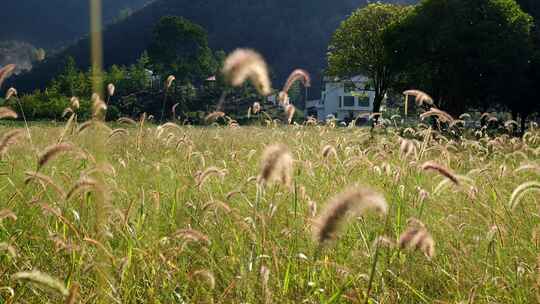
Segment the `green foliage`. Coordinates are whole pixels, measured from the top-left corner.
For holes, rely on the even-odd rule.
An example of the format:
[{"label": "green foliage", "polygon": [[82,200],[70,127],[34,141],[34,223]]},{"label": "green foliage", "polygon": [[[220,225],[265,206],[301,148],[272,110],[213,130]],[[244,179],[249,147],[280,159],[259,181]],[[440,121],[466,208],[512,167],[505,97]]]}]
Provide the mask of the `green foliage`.
[{"label": "green foliage", "polygon": [[376,93],[374,108],[375,113],[379,111],[380,104],[384,96],[396,77],[396,71],[392,57],[392,53],[385,42],[384,38],[388,28],[397,23],[410,11],[410,7],[389,4],[375,3],[357,10],[346,20],[342,24],[334,34],[329,47],[328,64],[328,74],[335,76],[349,77],[361,74],[367,76],[373,80]]},{"label": "green foliage", "polygon": [[[47,119],[60,120],[65,109],[70,106],[70,100],[73,95],[80,99],[81,107],[77,112],[79,119],[85,119],[91,116],[90,104],[89,100],[92,94],[92,75],[91,71],[84,72],[77,69],[74,59],[70,57],[66,59],[64,69],[51,83],[43,92],[37,90],[31,94],[21,95],[20,101],[28,120],[43,120]],[[148,65],[148,56],[144,53],[136,64],[126,67],[113,65],[109,70],[103,73],[103,87],[110,83],[114,84],[116,88],[114,96],[106,98],[109,106],[107,118],[112,120],[117,118],[124,113],[131,113],[135,102],[128,96],[139,91],[149,89],[150,83],[150,76],[146,68]],[[19,107],[14,99],[6,103],[16,109]],[[124,101],[124,96],[127,96]]]},{"label": "green foliage", "polygon": [[289,99],[290,97],[290,102],[297,106],[299,105],[300,101],[303,101],[304,91],[304,89],[300,82],[299,83],[298,81],[293,84],[288,93]]},{"label": "green foliage", "polygon": [[526,114],[536,111],[538,113],[540,113],[540,103],[536,101],[540,100],[540,86],[537,85],[540,83],[540,2],[535,0],[518,0],[517,3],[520,4],[524,11],[528,13],[533,17],[535,22],[533,32],[532,43],[534,48],[533,51],[533,55],[527,73],[527,81],[524,85],[524,96],[520,103],[518,103],[519,108],[513,111],[518,111],[520,110]]},{"label": "green foliage", "polygon": [[[207,29],[209,45],[214,49],[232,50],[238,47],[252,47],[265,56],[275,76],[275,83],[282,84],[293,68],[302,68],[312,73],[313,85],[312,92],[317,93],[322,69],[326,66],[325,57],[329,39],[341,21],[360,5],[364,5],[365,1],[339,0],[276,0],[270,1],[230,0],[195,1],[191,0],[156,0],[123,21],[106,27],[104,31],[104,64],[108,67],[113,64],[128,65],[134,62],[152,41],[154,25],[164,16],[181,16]],[[31,73],[18,77],[13,81],[20,92],[30,92],[37,88],[44,88],[58,73],[64,57],[69,56],[74,57],[79,67],[84,70],[90,66],[89,40],[85,37],[57,54],[49,56],[48,60],[33,69]],[[6,29],[19,30],[19,24],[25,20],[40,20],[40,25],[48,20],[66,20],[62,18],[30,18],[25,14],[24,18],[17,19],[16,26],[2,23]],[[67,8],[64,0],[52,0],[54,4],[62,1],[62,5],[47,5],[49,10],[66,12]],[[49,31],[42,31],[56,36],[60,31],[56,27],[44,26]],[[117,1],[123,2],[127,0],[103,0],[105,6],[116,6]],[[77,15],[76,23],[86,25],[87,17]],[[417,0],[386,0],[385,2],[413,3]],[[119,10],[110,10],[104,10],[113,17],[117,15]],[[26,30],[43,30],[32,24]],[[18,13],[30,10],[13,9]],[[82,0],[74,0],[69,2],[85,2]],[[71,26],[70,21],[62,22]],[[34,0],[26,0],[34,2],[46,2]],[[131,0],[138,3],[142,0]],[[39,3],[35,6],[45,6]],[[123,4],[120,8],[127,6]]]},{"label": "green foliage", "polygon": [[215,71],[215,62],[208,44],[207,34],[203,28],[183,18],[179,17],[168,16],[161,19],[155,27],[152,42],[148,49],[148,53],[152,64],[155,70],[165,78],[169,75],[175,75],[176,79],[181,83],[194,82],[199,82],[207,77]]},{"label": "green foliage", "polygon": [[[61,117],[65,109],[70,106],[70,97],[64,96],[53,91],[39,92],[37,91],[32,94],[24,95],[18,99],[14,97],[7,101],[0,102],[0,104],[8,106],[20,113],[20,106],[24,112],[27,119],[35,121],[40,120],[54,120],[56,121],[68,118],[66,117]],[[87,119],[91,117],[91,105],[90,100],[87,98],[80,100],[80,107],[76,112],[79,119]]]},{"label": "green foliage", "polygon": [[444,1],[432,0],[424,0],[401,22],[393,26],[386,38],[386,42],[394,55],[395,62],[405,74],[404,86],[418,88],[431,93],[438,106],[455,114],[463,113],[468,107],[476,106],[486,109],[498,104],[510,106],[519,104],[523,97],[521,93],[526,79],[526,73],[532,53],[531,36],[532,21],[529,15],[523,12],[514,0],[448,0]]},{"label": "green foliage", "polygon": [[[173,118],[172,107],[176,105],[174,119],[182,120],[186,119],[195,124],[201,123],[205,113],[214,111],[220,100],[224,101],[222,105],[231,116],[240,113],[244,113],[253,102],[260,101],[260,97],[250,85],[238,89],[227,86],[222,76],[218,71],[225,57],[224,51],[217,51],[214,56],[219,60],[214,65],[214,70],[217,74],[215,81],[206,81],[197,86],[193,85],[190,81],[180,82],[175,81],[168,91],[165,105],[167,118]],[[136,63],[128,67],[114,65],[107,71],[103,71],[103,88],[110,83],[115,84],[115,95],[104,97],[108,105],[107,120],[114,120],[121,116],[137,117],[144,112],[159,117],[164,99],[163,79],[159,77],[153,80],[151,72],[147,69],[151,63],[149,57],[145,52]],[[72,96],[80,97],[84,104],[83,108],[79,112],[79,117],[86,118],[90,117],[90,106],[88,100],[92,94],[92,71],[83,72],[76,67],[75,61],[71,58],[66,58],[63,70],[43,92],[37,91],[31,94],[21,95],[23,108],[29,120],[60,119],[65,108],[69,106],[69,101]],[[15,108],[19,106],[13,101],[9,104]]]}]

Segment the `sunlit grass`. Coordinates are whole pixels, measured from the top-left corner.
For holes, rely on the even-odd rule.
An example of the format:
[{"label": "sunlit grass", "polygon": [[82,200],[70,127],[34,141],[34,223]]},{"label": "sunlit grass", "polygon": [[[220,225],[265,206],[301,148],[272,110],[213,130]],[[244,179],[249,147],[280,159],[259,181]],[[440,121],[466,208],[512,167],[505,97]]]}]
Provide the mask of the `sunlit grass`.
[{"label": "sunlit grass", "polygon": [[[95,218],[100,189],[89,186],[68,199],[49,184],[35,180],[25,184],[25,171],[37,170],[37,154],[29,152],[31,143],[23,139],[11,146],[0,164],[2,210],[11,210],[17,218],[5,217],[0,224],[0,242],[5,250],[0,253],[0,296],[6,301],[59,303],[65,297],[44,287],[11,278],[17,272],[37,270],[61,281],[67,290],[76,282],[80,287],[79,302],[97,302],[99,277],[106,277],[106,297],[108,302],[181,303],[364,303],[375,254],[375,238],[382,236],[393,242],[408,228],[407,220],[412,217],[423,221],[435,241],[435,254],[430,260],[418,251],[381,246],[373,277],[372,301],[381,303],[484,302],[521,303],[534,301],[539,228],[537,192],[526,193],[513,211],[508,204],[512,193],[521,183],[538,180],[538,131],[529,132],[525,141],[504,136],[493,139],[449,141],[440,136],[423,137],[424,130],[409,138],[419,153],[400,153],[401,142],[394,131],[320,127],[211,127],[203,128],[169,125],[162,127],[122,124],[127,132],[117,132],[109,138],[111,130],[99,125],[89,127],[79,134],[71,129],[63,138],[85,153],[61,153],[40,169],[40,173],[47,176],[66,194],[82,179],[102,177],[110,198],[110,206],[101,206],[106,218]],[[364,185],[383,195],[388,204],[388,223],[374,213],[344,221],[335,241],[319,245],[313,237],[314,207],[321,213],[329,199],[353,184]],[[291,151],[294,161],[292,188],[281,185],[259,186],[260,160],[265,146],[281,142]],[[59,141],[64,126],[31,126],[34,148],[40,152]],[[421,170],[421,165],[430,159],[463,177],[459,187],[444,181],[445,176]],[[198,178],[202,172],[213,166],[220,174],[209,174],[202,184]],[[107,143],[102,150],[95,148],[94,140],[98,136]],[[96,226],[100,222],[105,223],[104,236],[100,240]],[[515,170],[526,163],[530,169]],[[329,150],[335,150],[335,156],[329,156]]]}]

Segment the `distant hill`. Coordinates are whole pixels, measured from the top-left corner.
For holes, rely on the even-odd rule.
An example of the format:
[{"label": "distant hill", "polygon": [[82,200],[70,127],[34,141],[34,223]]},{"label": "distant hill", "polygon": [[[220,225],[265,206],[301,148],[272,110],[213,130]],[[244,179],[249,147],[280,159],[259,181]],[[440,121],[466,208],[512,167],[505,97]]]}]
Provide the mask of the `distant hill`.
[{"label": "distant hill", "polygon": [[[88,18],[89,0],[2,0],[0,6],[0,20],[2,20],[0,30],[0,41],[15,40],[30,43],[40,48],[55,48],[72,42],[88,32],[89,24]],[[109,23],[120,18],[128,16],[132,12],[140,8],[152,0],[103,0],[103,14],[105,23]]]},{"label": "distant hill", "polygon": [[[109,26],[104,33],[104,59],[106,65],[119,64],[128,64],[134,62],[147,47],[151,38],[153,26],[162,16],[171,15],[182,16],[202,26],[208,31],[210,46],[215,50],[222,49],[228,52],[238,47],[249,47],[260,51],[270,63],[277,88],[291,70],[298,67],[304,68],[311,72],[316,82],[320,77],[320,73],[325,65],[326,50],[330,37],[338,26],[354,9],[366,5],[367,0],[258,0],[209,0],[205,1],[181,0],[157,0],[123,20]],[[54,57],[49,57],[30,73],[16,78],[16,86],[23,91],[44,87],[51,78],[61,69],[65,56],[73,56],[82,69],[89,66],[89,44],[87,39],[82,39]],[[393,3],[411,3],[417,0],[388,0]]]}]

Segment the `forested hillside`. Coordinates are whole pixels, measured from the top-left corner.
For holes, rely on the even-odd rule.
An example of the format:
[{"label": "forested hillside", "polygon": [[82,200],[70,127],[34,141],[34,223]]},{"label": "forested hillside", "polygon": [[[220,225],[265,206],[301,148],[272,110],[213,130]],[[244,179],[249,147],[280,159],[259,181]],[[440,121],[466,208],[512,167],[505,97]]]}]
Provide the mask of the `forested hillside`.
[{"label": "forested hillside", "polygon": [[[312,72],[316,82],[320,77],[320,72],[325,66],[327,45],[330,37],[341,21],[355,9],[366,4],[366,0],[339,0],[335,1],[319,0],[265,0],[261,1],[241,0],[234,1],[226,0],[200,1],[178,0],[157,0],[123,21],[110,25],[104,33],[104,56],[106,65],[117,64],[128,64],[134,62],[148,46],[151,39],[153,26],[162,16],[171,15],[182,16],[204,27],[208,32],[210,47],[215,50],[221,49],[228,51],[238,47],[250,47],[259,50],[265,57],[271,66],[274,78],[280,82],[294,67],[303,67]],[[41,88],[57,73],[62,69],[62,64],[67,56],[72,56],[81,68],[87,68],[89,61],[89,51],[88,40],[82,39],[59,55],[47,59],[31,73],[15,79],[20,90],[26,91],[36,88]],[[415,0],[393,0],[386,2],[411,3]]]},{"label": "forested hillside", "polygon": [[[27,42],[41,48],[54,48],[79,38],[89,31],[88,13],[89,1],[87,0],[2,0],[0,6],[0,19],[2,23],[0,30],[0,41],[14,40]],[[126,16],[152,0],[104,0],[103,5],[103,13],[105,24]]]}]

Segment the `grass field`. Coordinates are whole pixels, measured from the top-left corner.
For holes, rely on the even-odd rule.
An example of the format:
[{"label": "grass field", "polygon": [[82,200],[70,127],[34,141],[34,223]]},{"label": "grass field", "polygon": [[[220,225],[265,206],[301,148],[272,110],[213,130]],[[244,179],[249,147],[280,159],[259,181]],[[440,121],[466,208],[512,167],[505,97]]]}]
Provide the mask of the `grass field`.
[{"label": "grass field", "polygon": [[[418,303],[535,303],[540,282],[537,262],[540,238],[539,198],[540,162],[540,131],[530,130],[523,139],[502,135],[487,137],[466,133],[466,137],[451,139],[422,125],[407,129],[332,128],[327,126],[253,127],[181,127],[171,124],[160,127],[136,124],[114,125],[115,131],[99,125],[76,129],[43,125],[31,127],[31,141],[22,127],[17,141],[9,141],[0,163],[0,303],[367,303]],[[294,160],[292,169],[287,162],[273,168],[286,182],[289,171],[293,178],[288,186],[281,183],[261,184],[261,160],[266,146],[279,143],[286,146]],[[386,216],[369,210],[360,214],[363,203],[368,210],[372,204],[364,199],[350,201],[349,217],[325,206],[339,193],[358,190],[383,195],[387,205]],[[328,236],[331,240],[319,243],[313,231],[329,213],[337,212]],[[413,226],[423,233],[422,239],[396,241]],[[3,128],[0,132],[4,136],[14,128]],[[430,234],[434,242],[434,256],[429,242]],[[428,161],[439,164],[435,171]],[[60,142],[67,144],[46,149]]]}]

